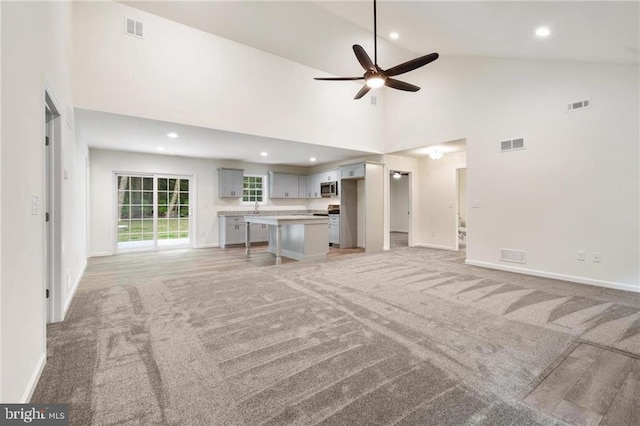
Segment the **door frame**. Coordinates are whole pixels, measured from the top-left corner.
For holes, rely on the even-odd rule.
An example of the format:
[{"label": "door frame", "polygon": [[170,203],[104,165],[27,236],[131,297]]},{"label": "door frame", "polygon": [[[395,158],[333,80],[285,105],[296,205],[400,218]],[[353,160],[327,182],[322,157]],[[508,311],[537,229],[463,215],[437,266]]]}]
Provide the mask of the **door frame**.
[{"label": "door frame", "polygon": [[[111,229],[112,241],[112,249],[113,253],[123,253],[139,251],[155,251],[175,249],[193,248],[197,246],[196,210],[193,206],[196,201],[196,175],[188,175],[176,173],[130,172],[114,171],[112,176],[113,180],[113,201],[112,206],[113,217]],[[154,236],[152,247],[146,247],[127,249],[123,250],[118,248],[118,235],[117,230],[119,213],[117,200],[118,198],[118,176],[153,177],[153,212],[154,228],[153,232]],[[188,245],[172,246],[162,247],[158,246],[157,229],[158,211],[157,188],[157,180],[160,178],[176,178],[189,180],[189,236],[190,241]]]},{"label": "door frame", "polygon": [[384,242],[384,250],[390,250],[391,201],[391,171],[397,171],[404,174],[405,172],[408,176],[408,213],[409,217],[408,228],[408,247],[413,247],[413,175],[413,171],[398,170],[394,168],[392,170],[389,166],[385,165],[384,169],[385,183],[384,182],[385,189],[385,214],[384,227],[385,231]]},{"label": "door frame", "polygon": [[[49,297],[45,302],[45,317],[49,323],[63,320],[64,308],[62,285],[62,216],[63,212],[61,176],[62,171],[61,122],[61,110],[49,87],[45,85],[45,95],[44,110],[45,114],[44,131],[45,137],[49,137],[49,146],[45,145],[44,166],[44,199],[42,203],[44,230],[44,296],[49,290]],[[45,221],[47,212],[49,216],[49,222]]]}]

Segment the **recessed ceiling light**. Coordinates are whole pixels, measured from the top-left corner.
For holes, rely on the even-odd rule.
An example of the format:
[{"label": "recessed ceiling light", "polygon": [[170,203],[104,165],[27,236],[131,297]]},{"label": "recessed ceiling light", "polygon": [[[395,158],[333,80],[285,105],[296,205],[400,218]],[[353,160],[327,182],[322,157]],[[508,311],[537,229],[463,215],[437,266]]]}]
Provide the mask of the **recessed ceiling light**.
[{"label": "recessed ceiling light", "polygon": [[314,157],[312,157],[308,160],[311,162],[316,162],[316,158]]},{"label": "recessed ceiling light", "polygon": [[164,151],[164,148],[162,147],[158,147],[157,150],[160,151]]},{"label": "recessed ceiling light", "polygon": [[544,38],[548,37],[551,33],[550,29],[547,27],[543,27],[545,26],[541,27],[540,27],[535,30],[535,33],[538,38]]},{"label": "recessed ceiling light", "polygon": [[268,153],[266,152],[261,152],[260,155],[264,157],[268,156]]},{"label": "recessed ceiling light", "polygon": [[174,132],[171,132],[167,134],[167,137],[172,138],[178,138],[179,136],[178,134]]},{"label": "recessed ceiling light", "polygon": [[399,38],[399,34],[396,32],[391,32],[389,35],[391,39],[396,40]]}]

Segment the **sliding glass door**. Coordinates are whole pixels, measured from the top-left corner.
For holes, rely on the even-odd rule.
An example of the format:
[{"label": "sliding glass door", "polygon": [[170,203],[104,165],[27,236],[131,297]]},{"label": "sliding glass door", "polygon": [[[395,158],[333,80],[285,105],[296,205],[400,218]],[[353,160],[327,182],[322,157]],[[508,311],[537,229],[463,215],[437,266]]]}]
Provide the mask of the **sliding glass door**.
[{"label": "sliding glass door", "polygon": [[117,251],[136,249],[153,249],[171,247],[191,247],[191,217],[190,202],[191,178],[183,176],[146,175],[131,175],[117,174],[116,178],[117,204]]}]

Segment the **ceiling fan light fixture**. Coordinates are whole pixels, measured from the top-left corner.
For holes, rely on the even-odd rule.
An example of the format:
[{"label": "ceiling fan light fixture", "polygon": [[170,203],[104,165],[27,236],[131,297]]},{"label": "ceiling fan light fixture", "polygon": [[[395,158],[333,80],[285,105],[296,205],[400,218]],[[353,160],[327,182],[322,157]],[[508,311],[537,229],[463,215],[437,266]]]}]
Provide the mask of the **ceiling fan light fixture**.
[{"label": "ceiling fan light fixture", "polygon": [[377,88],[382,87],[385,83],[385,79],[377,74],[366,79],[366,85],[371,88]]},{"label": "ceiling fan light fixture", "polygon": [[394,31],[395,32],[391,32],[389,36],[390,36],[391,39],[396,40],[399,38],[399,34],[398,33]]},{"label": "ceiling fan light fixture", "polygon": [[398,179],[400,179],[402,176],[400,172],[397,171],[393,173],[393,178]]}]

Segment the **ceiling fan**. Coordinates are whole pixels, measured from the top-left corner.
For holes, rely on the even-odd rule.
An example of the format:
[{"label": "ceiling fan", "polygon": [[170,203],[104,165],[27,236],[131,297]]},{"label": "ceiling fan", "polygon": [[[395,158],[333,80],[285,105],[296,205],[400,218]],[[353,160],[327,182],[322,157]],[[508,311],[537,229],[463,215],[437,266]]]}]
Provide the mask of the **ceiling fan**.
[{"label": "ceiling fan", "polygon": [[365,71],[363,77],[341,77],[313,78],[317,80],[334,81],[365,80],[365,84],[355,96],[354,99],[361,99],[369,90],[385,85],[392,88],[405,91],[414,92],[420,90],[420,87],[390,77],[392,77],[412,71],[438,59],[439,53],[433,53],[422,56],[385,70],[379,67],[377,63],[377,31],[376,0],[373,1],[374,21],[374,60],[373,62],[362,46],[354,44],[353,49],[357,59]]}]

